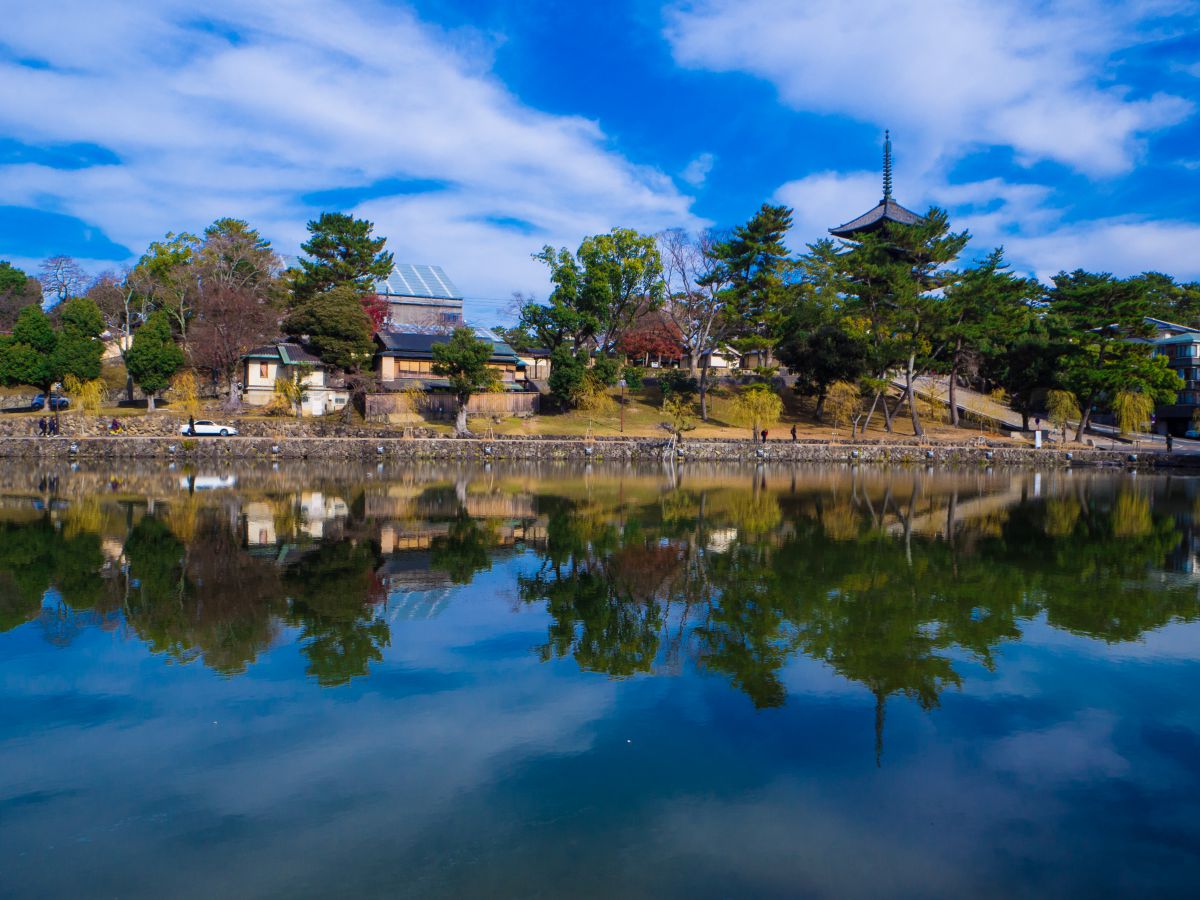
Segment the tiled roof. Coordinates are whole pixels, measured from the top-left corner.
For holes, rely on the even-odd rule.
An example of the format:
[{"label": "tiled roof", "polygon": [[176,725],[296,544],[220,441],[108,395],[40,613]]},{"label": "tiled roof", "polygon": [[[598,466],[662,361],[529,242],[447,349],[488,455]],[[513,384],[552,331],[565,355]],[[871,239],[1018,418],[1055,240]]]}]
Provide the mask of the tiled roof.
[{"label": "tiled roof", "polygon": [[912,225],[922,221],[922,217],[887,198],[870,211],[857,218],[838,227],[829,229],[831,234],[841,237],[852,237],[855,233],[871,232],[882,228],[887,221],[907,225]]},{"label": "tiled roof", "polygon": [[281,342],[274,344],[261,346],[250,351],[246,354],[246,358],[265,359],[277,359],[286,365],[296,364],[305,365],[321,365],[321,359],[296,342]]}]

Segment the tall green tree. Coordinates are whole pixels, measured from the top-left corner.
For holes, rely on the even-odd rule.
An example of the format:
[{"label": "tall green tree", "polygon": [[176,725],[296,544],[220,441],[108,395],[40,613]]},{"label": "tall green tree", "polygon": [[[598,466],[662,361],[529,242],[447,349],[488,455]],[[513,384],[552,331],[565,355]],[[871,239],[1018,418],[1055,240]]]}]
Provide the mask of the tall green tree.
[{"label": "tall green tree", "polygon": [[374,224],[344,213],[325,212],[306,226],[311,236],[301,247],[308,258],[299,260],[299,267],[290,271],[292,287],[296,300],[301,301],[330,292],[335,287],[350,286],[360,294],[372,293],[375,283],[391,274],[394,262],[393,254],[384,250],[386,238],[373,236]]},{"label": "tall green tree", "polygon": [[915,224],[888,223],[882,230],[861,235],[842,257],[848,310],[868,325],[881,375],[902,367],[905,377],[905,398],[909,407],[914,432],[918,437],[924,434],[914,394],[914,382],[918,373],[930,369],[945,346],[939,333],[946,319],[947,309],[940,292],[954,280],[955,274],[949,267],[969,241],[969,232],[951,233],[947,214],[934,206]]},{"label": "tall green tree", "polygon": [[373,326],[369,316],[363,307],[359,288],[352,283],[341,283],[323,293],[297,297],[284,323],[284,333],[303,338],[326,364],[349,370],[356,371],[368,364],[374,354]]},{"label": "tall green tree", "polygon": [[1147,315],[1167,321],[1194,327],[1200,326],[1200,282],[1180,283],[1168,274],[1156,272],[1146,272],[1130,279],[1133,283],[1141,285],[1147,295]]},{"label": "tall green tree", "polygon": [[554,286],[547,306],[528,302],[522,309],[521,326],[538,336],[540,342],[552,350],[567,342],[573,350],[580,350],[593,343],[596,350],[605,355],[614,353],[621,338],[640,313],[661,306],[664,291],[662,259],[655,238],[627,228],[614,228],[609,233],[585,238],[573,256],[566,248],[545,247],[533,257],[548,266]]},{"label": "tall green tree", "polygon": [[948,375],[948,401],[951,423],[959,425],[959,414],[956,393],[960,378],[966,373],[979,370],[985,357],[1002,354],[1015,343],[1018,336],[1028,332],[1034,314],[1033,305],[1041,296],[1041,287],[1035,280],[1019,277],[1010,271],[1001,248],[997,248],[977,265],[967,268],[958,279],[946,288],[941,333],[937,338],[946,348],[940,368]]},{"label": "tall green tree", "polygon": [[1145,321],[1151,306],[1145,283],[1135,279],[1118,279],[1107,273],[1077,271],[1055,275],[1048,297],[1051,316],[1064,331],[1069,351],[1060,358],[1059,381],[1080,400],[1082,415],[1076,431],[1076,440],[1082,440],[1098,402],[1124,391],[1147,393],[1159,402],[1169,402],[1184,383],[1169,367],[1165,357],[1152,355],[1145,341],[1153,332],[1153,326]]},{"label": "tall green tree", "polygon": [[718,280],[727,284],[725,314],[732,328],[733,344],[743,351],[770,351],[776,342],[792,290],[786,282],[792,266],[784,240],[792,225],[792,210],[785,206],[764,204],[747,223],[734,229],[729,238],[716,244],[711,251],[720,264],[700,280],[702,285]]},{"label": "tall green tree", "polygon": [[48,317],[39,305],[22,308],[14,326],[12,335],[0,347],[0,380],[9,385],[22,384],[36,387],[48,394],[58,377],[55,365],[55,350],[59,339]]},{"label": "tall green tree", "polygon": [[50,364],[57,382],[71,374],[83,382],[100,377],[103,348],[100,336],[104,329],[104,320],[95,302],[85,297],[76,297],[65,301],[60,310],[60,326]]},{"label": "tall green tree", "polygon": [[163,310],[157,310],[149,316],[144,324],[135,332],[132,345],[127,355],[127,366],[130,374],[146,396],[149,411],[155,410],[155,396],[169,386],[172,377],[184,364],[184,354],[174,339],[168,314]]},{"label": "tall green tree", "polygon": [[435,344],[433,348],[433,373],[449,379],[451,390],[457,400],[456,434],[467,434],[467,409],[470,398],[473,394],[492,389],[497,385],[497,375],[487,364],[493,352],[492,342],[477,338],[469,327],[456,328],[448,342]]}]

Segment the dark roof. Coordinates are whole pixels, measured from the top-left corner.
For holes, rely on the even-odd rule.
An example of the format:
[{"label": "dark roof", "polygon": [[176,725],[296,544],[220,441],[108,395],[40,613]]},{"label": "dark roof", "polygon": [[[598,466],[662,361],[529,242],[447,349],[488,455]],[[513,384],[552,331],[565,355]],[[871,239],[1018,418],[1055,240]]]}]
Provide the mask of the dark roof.
[{"label": "dark roof", "polygon": [[922,221],[922,217],[887,197],[871,210],[855,219],[837,227],[829,229],[834,236],[851,239],[858,234],[874,232],[882,228],[889,222],[906,225],[913,225]]},{"label": "dark roof", "polygon": [[[402,356],[419,359],[432,358],[432,349],[435,344],[448,343],[453,332],[432,333],[428,332],[381,330],[376,333],[376,338],[382,344],[382,354]],[[518,354],[506,343],[498,339],[488,331],[476,330],[476,336],[482,339],[491,341],[493,345],[493,353],[489,361],[495,363],[519,364]]]},{"label": "dark roof", "polygon": [[279,360],[285,364],[318,365],[322,363],[321,359],[299,344],[294,342],[281,342],[276,344],[266,345],[253,349],[246,354],[244,358]]}]

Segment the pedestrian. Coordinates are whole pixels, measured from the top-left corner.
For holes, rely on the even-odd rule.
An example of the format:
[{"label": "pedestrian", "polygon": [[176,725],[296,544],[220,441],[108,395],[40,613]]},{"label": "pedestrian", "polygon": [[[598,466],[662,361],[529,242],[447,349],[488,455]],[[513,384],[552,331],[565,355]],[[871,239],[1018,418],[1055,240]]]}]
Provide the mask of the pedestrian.
[{"label": "pedestrian", "polygon": [[1173,452],[1173,435],[1168,432],[1166,436],[1166,449],[1168,453]]},{"label": "pedestrian", "polygon": [[195,421],[194,416],[190,415],[189,414],[188,434],[195,436]]},{"label": "pedestrian", "polygon": [[795,424],[793,424],[790,431],[791,439],[793,443],[797,442],[797,428]]},{"label": "pedestrian", "polygon": [[49,419],[48,426],[49,434],[55,437],[58,433],[58,421],[56,416]]},{"label": "pedestrian", "polygon": [[38,426],[38,432],[40,436],[46,436],[48,432],[47,431],[47,419],[43,416],[39,419]]},{"label": "pedestrian", "polygon": [[764,445],[767,441],[768,436],[768,432],[766,429],[762,429],[761,436],[762,442]]}]

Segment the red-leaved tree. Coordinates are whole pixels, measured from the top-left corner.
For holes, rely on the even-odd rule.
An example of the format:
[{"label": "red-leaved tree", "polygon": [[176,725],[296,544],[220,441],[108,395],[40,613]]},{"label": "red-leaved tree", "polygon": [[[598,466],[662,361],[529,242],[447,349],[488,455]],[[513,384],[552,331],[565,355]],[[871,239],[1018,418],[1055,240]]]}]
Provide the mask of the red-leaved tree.
[{"label": "red-leaved tree", "polygon": [[374,332],[381,330],[387,321],[388,313],[388,302],[377,294],[372,293],[363,296],[361,301],[365,312],[371,320]]}]

